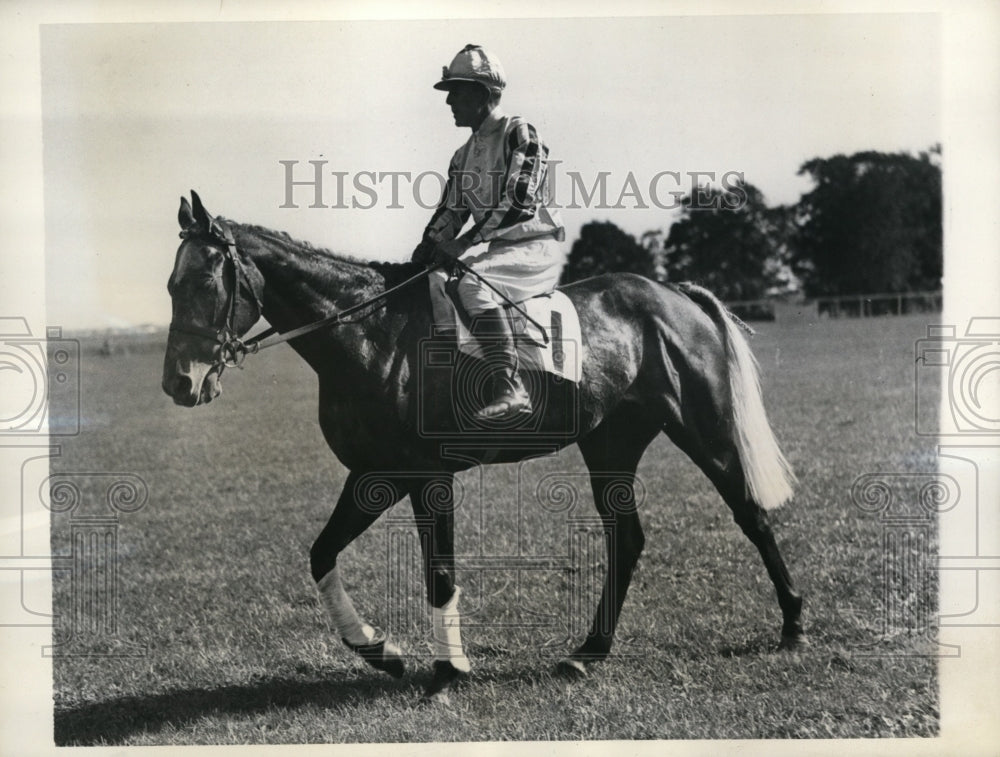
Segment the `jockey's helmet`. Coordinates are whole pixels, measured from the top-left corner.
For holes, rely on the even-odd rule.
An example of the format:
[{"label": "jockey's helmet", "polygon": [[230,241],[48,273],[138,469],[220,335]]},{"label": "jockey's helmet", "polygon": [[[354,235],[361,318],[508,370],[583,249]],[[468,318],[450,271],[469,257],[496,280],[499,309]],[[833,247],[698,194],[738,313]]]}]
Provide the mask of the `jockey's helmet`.
[{"label": "jockey's helmet", "polygon": [[479,83],[488,88],[492,96],[499,96],[506,84],[506,77],[500,60],[494,55],[488,52],[478,45],[468,44],[456,55],[449,66],[443,67],[441,80],[434,85],[435,89],[448,90],[453,82],[460,81],[470,81]]}]

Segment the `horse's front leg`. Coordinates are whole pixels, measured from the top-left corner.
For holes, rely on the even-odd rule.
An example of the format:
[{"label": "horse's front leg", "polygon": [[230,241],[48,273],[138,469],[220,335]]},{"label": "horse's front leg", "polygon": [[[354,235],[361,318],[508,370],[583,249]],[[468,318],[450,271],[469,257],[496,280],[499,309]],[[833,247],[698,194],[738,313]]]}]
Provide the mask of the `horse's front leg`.
[{"label": "horse's front leg", "polygon": [[375,668],[398,678],[405,673],[402,651],[391,641],[383,630],[372,627],[359,616],[343,585],[336,558],[356,537],[362,533],[386,510],[405,496],[406,491],[393,480],[350,472],[333,514],[311,548],[310,559],[312,575],[317,584],[321,602],[343,643]]},{"label": "horse's front leg", "polygon": [[425,692],[425,698],[447,701],[447,689],[470,672],[470,663],[464,652],[461,637],[461,622],[458,606],[461,590],[455,584],[453,474],[443,473],[424,477],[414,481],[410,488],[411,501],[421,544],[426,588],[432,616],[434,663],[434,675]]}]

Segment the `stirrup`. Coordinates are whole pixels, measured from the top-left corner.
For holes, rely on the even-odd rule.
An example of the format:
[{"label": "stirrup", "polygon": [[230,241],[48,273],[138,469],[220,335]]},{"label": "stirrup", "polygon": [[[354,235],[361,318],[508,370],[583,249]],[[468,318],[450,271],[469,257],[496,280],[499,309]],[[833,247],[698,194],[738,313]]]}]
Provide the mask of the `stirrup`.
[{"label": "stirrup", "polygon": [[531,414],[533,410],[531,399],[518,374],[514,372],[511,376],[500,374],[494,380],[494,386],[501,385],[500,391],[495,391],[494,399],[476,414],[476,421],[504,421]]}]

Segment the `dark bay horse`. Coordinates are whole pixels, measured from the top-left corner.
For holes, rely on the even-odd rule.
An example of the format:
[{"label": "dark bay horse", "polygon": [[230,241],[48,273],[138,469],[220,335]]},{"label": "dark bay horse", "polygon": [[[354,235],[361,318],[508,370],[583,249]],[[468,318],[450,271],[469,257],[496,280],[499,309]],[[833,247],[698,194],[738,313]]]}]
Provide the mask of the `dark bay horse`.
[{"label": "dark bay horse", "polygon": [[[424,350],[433,331],[426,282],[419,281],[399,289],[340,324],[295,337],[288,343],[318,373],[319,421],[327,444],[350,472],[331,517],[311,548],[311,571],[334,625],[347,644],[375,667],[397,676],[404,674],[401,652],[384,634],[360,620],[344,590],[337,567],[338,555],[386,510],[408,495],[422,536],[424,575],[435,628],[435,675],[427,693],[442,691],[469,669],[460,645],[454,551],[453,475],[478,463],[513,462],[577,443],[590,472],[594,501],[604,528],[609,568],[591,628],[582,644],[559,664],[564,672],[579,674],[609,654],[620,611],[644,542],[633,491],[636,468],[646,447],[663,432],[709,477],[730,508],[736,522],[760,553],[783,614],[782,647],[793,647],[806,641],[800,620],[801,606],[765,514],[791,497],[793,477],[766,419],[755,361],[735,321],[712,295],[698,287],[662,285],[632,274],[597,276],[563,288],[580,313],[585,360],[579,385],[536,374],[528,383],[536,410],[525,429],[469,429],[462,417],[454,381],[424,380],[430,367]],[[194,192],[191,205],[183,198],[178,216],[183,238],[168,285],[174,309],[161,386],[179,405],[196,406],[219,396],[226,358],[238,357],[242,337],[262,316],[282,334],[377,297],[422,270],[414,264],[366,264],[297,242],[282,233],[212,217]]]}]

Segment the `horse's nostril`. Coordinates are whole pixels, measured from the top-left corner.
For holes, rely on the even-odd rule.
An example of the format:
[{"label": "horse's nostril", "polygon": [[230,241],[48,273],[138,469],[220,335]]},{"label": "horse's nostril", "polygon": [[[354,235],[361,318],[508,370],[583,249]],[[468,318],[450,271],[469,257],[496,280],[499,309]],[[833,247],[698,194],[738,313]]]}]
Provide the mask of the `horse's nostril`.
[{"label": "horse's nostril", "polygon": [[172,395],[177,396],[185,396],[190,394],[193,385],[190,377],[185,375],[179,375],[174,378]]}]

